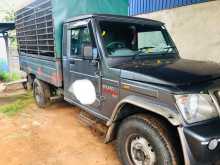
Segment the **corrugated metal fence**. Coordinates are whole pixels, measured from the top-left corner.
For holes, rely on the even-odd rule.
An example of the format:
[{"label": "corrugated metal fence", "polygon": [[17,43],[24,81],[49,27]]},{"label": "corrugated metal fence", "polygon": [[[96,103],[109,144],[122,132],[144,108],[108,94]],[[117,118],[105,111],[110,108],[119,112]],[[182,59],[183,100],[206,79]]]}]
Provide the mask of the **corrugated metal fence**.
[{"label": "corrugated metal fence", "polygon": [[144,13],[148,13],[165,9],[168,9],[182,6],[194,4],[203,2],[207,2],[209,0],[129,0],[129,15],[136,15]]}]

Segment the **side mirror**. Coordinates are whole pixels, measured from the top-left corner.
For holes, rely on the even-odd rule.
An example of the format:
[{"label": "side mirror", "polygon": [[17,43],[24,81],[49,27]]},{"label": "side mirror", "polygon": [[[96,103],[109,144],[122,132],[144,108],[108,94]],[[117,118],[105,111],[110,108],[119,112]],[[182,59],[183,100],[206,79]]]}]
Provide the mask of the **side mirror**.
[{"label": "side mirror", "polygon": [[86,60],[95,60],[99,57],[98,56],[97,48],[93,48],[91,44],[83,44],[82,48],[83,58]]}]

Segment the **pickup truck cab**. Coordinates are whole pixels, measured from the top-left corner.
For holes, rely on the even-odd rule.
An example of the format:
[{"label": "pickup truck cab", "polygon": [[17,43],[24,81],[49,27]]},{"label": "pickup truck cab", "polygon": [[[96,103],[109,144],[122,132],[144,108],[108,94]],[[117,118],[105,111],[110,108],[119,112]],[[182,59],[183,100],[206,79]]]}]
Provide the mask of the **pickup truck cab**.
[{"label": "pickup truck cab", "polygon": [[108,127],[105,140],[105,144],[116,139],[117,151],[122,164],[129,165],[151,165],[156,164],[161,165],[168,164],[172,165],[187,164],[196,164],[200,165],[214,164],[219,160],[220,148],[220,121],[219,117],[220,85],[220,66],[210,62],[203,62],[181,59],[174,43],[162,22],[146,19],[132,17],[100,14],[93,14],[75,17],[67,20],[63,24],[62,57],[61,61],[62,69],[59,76],[63,85],[59,88],[47,82],[40,78],[39,74],[31,74],[29,77],[30,82],[33,86],[34,96],[37,104],[41,107],[45,107],[49,103],[51,95],[61,95],[68,102],[79,107],[97,118]]}]

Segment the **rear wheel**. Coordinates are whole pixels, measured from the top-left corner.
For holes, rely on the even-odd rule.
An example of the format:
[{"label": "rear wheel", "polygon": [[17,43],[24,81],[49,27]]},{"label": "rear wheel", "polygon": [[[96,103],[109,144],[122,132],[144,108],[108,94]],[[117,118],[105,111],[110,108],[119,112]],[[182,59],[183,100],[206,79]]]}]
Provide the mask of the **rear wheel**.
[{"label": "rear wheel", "polygon": [[50,105],[50,89],[49,85],[37,79],[34,80],[33,88],[33,92],[36,104],[41,108],[45,108]]},{"label": "rear wheel", "polygon": [[135,115],[126,119],[122,123],[119,129],[117,137],[117,149],[119,157],[124,165],[177,165],[181,164],[178,158],[178,153],[174,147],[172,140],[165,127],[155,118],[151,116],[141,115]]}]

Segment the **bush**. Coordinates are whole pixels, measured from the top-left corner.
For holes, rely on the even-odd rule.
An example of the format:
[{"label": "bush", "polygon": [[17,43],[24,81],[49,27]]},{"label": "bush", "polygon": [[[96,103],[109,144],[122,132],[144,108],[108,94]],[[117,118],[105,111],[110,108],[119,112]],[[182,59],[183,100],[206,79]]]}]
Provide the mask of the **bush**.
[{"label": "bush", "polygon": [[10,81],[15,81],[21,79],[21,75],[17,73],[13,72],[15,73],[11,73],[10,79],[12,80]]},{"label": "bush", "polygon": [[13,73],[4,72],[0,72],[0,81],[6,82],[19,80],[21,77],[18,73],[13,72]]},{"label": "bush", "polygon": [[9,74],[6,72],[0,72],[0,81],[2,81],[7,82],[9,79]]}]

